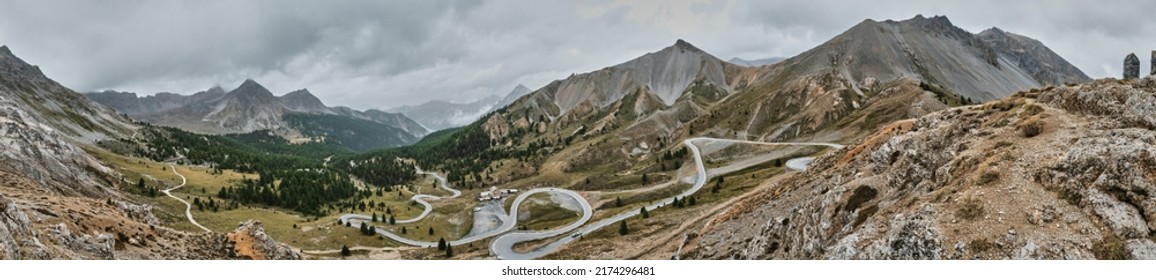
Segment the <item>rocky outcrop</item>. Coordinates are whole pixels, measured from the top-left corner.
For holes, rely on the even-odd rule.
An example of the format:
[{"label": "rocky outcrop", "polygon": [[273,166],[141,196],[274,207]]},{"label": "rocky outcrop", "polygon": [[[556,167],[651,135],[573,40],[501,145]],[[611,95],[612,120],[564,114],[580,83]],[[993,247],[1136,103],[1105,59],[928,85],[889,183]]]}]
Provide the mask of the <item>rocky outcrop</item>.
[{"label": "rocky outcrop", "polygon": [[49,125],[39,121],[26,111],[0,94],[0,148],[0,169],[25,176],[38,182],[53,192],[65,195],[96,197],[101,198],[115,195],[109,186],[115,186],[113,171],[101,163]]},{"label": "rocky outcrop", "polygon": [[272,239],[264,231],[263,224],[259,221],[253,220],[249,220],[239,224],[238,228],[227,235],[228,239],[231,243],[236,257],[245,259],[266,260],[294,260],[303,258],[300,253],[287,246]]},{"label": "rocky outcrop", "polygon": [[35,232],[31,221],[25,213],[17,206],[15,202],[0,194],[0,259],[49,259],[48,253]]},{"label": "rocky outcrop", "polygon": [[1140,69],[1140,62],[1137,56],[1133,52],[1124,58],[1124,63],[1123,67],[1124,71],[1123,75],[1123,79],[1135,79],[1139,77]]}]

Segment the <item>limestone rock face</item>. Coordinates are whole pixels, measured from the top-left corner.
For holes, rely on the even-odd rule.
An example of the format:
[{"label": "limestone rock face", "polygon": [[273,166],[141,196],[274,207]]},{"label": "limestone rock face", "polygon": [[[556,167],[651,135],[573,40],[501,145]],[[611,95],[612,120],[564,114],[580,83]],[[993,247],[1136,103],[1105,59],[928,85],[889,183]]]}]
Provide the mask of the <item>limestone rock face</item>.
[{"label": "limestone rock face", "polygon": [[1140,68],[1140,63],[1138,57],[1134,53],[1127,55],[1124,61],[1124,67],[1123,79],[1135,79],[1139,77]]}]

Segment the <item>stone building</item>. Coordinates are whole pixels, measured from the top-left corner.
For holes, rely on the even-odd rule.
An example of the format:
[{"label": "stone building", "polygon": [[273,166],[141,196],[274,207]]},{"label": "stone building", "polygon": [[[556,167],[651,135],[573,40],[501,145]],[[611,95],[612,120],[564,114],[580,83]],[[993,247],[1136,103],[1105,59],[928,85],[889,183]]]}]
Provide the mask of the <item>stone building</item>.
[{"label": "stone building", "polygon": [[1132,53],[1125,57],[1124,63],[1124,67],[1123,79],[1135,79],[1139,78],[1140,67],[1140,63],[1138,57],[1133,53]]}]

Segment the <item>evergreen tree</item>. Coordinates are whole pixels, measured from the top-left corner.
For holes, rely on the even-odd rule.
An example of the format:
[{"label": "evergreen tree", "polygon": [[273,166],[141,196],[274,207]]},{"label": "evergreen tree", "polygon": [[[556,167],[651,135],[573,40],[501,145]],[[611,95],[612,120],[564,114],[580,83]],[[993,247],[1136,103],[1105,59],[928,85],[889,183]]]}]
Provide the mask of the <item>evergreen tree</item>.
[{"label": "evergreen tree", "polygon": [[648,183],[648,179],[647,174],[643,174],[641,178],[641,180],[643,184],[647,184]]},{"label": "evergreen tree", "polygon": [[341,255],[344,256],[350,256],[351,254],[351,252],[349,248],[345,245],[343,245],[341,249]]},{"label": "evergreen tree", "polygon": [[438,245],[438,250],[446,250],[446,242],[444,238],[439,238]]},{"label": "evergreen tree", "polygon": [[642,218],[649,218],[650,215],[649,214],[646,208],[647,207],[642,207],[640,211]]},{"label": "evergreen tree", "polygon": [[616,207],[620,207],[622,206],[622,202],[620,197],[616,197],[616,201],[615,203]]},{"label": "evergreen tree", "polygon": [[375,212],[374,214],[373,212],[372,217],[372,222],[378,222],[378,217]]},{"label": "evergreen tree", "polygon": [[447,243],[445,247],[446,258],[451,258],[454,256],[453,249],[451,244]]},{"label": "evergreen tree", "polygon": [[676,208],[681,208],[681,202],[678,197],[675,197],[672,203],[672,205]]},{"label": "evergreen tree", "polygon": [[143,190],[147,189],[146,188],[145,182],[143,178],[140,178],[137,185],[138,189]]},{"label": "evergreen tree", "polygon": [[401,229],[401,233],[403,234],[407,234],[407,230],[406,227],[403,226]]},{"label": "evergreen tree", "polygon": [[389,219],[389,223],[392,225],[396,225],[396,221],[394,217],[394,216],[391,215]]},{"label": "evergreen tree", "polygon": [[620,222],[620,226],[618,231],[620,234],[621,235],[626,235],[629,233],[629,229],[628,228],[625,220],[624,220]]},{"label": "evergreen tree", "polygon": [[431,234],[431,236],[435,234],[433,233],[435,233],[433,228],[431,227],[433,226],[430,226],[428,232],[430,236]]},{"label": "evergreen tree", "polygon": [[696,198],[693,196],[691,196],[688,202],[689,206],[695,206],[696,204]]}]

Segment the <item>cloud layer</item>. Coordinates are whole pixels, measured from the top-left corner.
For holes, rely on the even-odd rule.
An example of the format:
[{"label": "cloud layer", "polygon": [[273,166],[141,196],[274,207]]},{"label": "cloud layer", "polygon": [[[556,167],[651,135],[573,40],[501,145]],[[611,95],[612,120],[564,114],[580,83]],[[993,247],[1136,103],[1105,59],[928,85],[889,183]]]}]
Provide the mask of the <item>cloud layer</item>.
[{"label": "cloud layer", "polygon": [[190,93],[216,85],[233,88],[246,78],[254,78],[278,94],[307,87],[329,105],[342,105],[362,109],[391,107],[434,99],[468,101],[494,94],[504,94],[520,83],[534,88],[575,73],[597,70],[660,49],[681,38],[725,60],[736,56],[750,59],[794,55],[817,45],[865,19],[906,19],[918,14],[948,16],[955,24],[975,33],[992,26],[1038,39],[1093,77],[1119,76],[1123,57],[1132,51],[1147,59],[1149,50],[1156,49],[1156,36],[1147,33],[1156,29],[1156,2],[1144,1],[882,1],[353,1],[26,1],[7,1],[0,11],[0,42],[62,83],[79,91],[113,89],[149,94],[162,91]]}]

